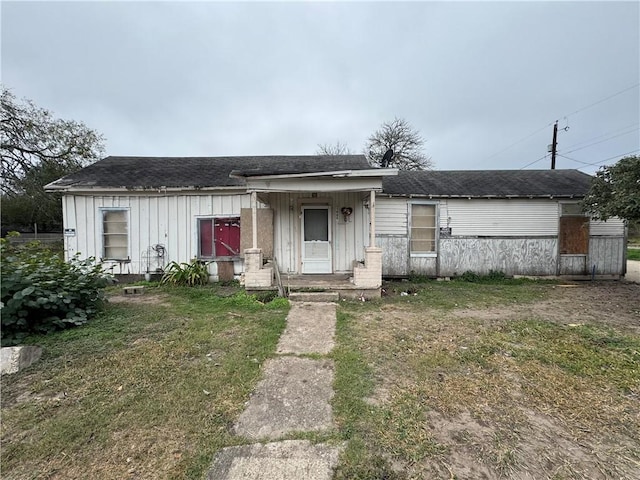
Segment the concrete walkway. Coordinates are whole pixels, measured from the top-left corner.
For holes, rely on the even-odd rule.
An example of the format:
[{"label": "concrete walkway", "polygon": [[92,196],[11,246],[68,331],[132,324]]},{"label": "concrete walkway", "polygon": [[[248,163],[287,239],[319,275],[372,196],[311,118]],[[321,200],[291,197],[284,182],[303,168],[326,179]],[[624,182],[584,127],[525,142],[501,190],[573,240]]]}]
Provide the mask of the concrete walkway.
[{"label": "concrete walkway", "polygon": [[323,444],[313,444],[305,440],[272,441],[297,432],[318,432],[332,430],[334,426],[330,402],[333,396],[334,365],[332,360],[325,358],[318,359],[301,356],[310,354],[327,356],[334,346],[336,307],[334,303],[293,303],[287,319],[287,326],[277,346],[277,356],[264,362],[263,379],[259,382],[246,407],[233,428],[234,433],[248,439],[267,442],[221,449],[215,456],[207,477],[210,480],[239,480],[243,479],[260,480],[292,480],[296,479],[330,480],[338,461],[340,448]]},{"label": "concrete walkway", "polygon": [[627,260],[627,271],[625,276],[625,280],[633,282],[640,283],[640,261],[632,260]]}]

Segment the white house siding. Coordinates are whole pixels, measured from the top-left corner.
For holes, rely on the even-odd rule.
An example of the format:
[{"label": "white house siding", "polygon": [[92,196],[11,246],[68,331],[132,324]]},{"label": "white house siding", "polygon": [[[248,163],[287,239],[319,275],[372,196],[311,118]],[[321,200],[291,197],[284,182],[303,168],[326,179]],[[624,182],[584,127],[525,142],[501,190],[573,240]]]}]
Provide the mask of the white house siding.
[{"label": "white house siding", "polygon": [[624,273],[624,252],[625,226],[620,219],[611,219],[606,222],[592,221],[590,225],[590,252],[588,256],[558,256],[559,201],[554,199],[441,199],[438,203],[440,228],[451,227],[451,236],[439,235],[437,259],[414,257],[409,256],[407,217],[410,199],[380,197],[377,202],[376,217],[377,240],[383,251],[383,276],[406,276],[412,272],[430,276],[455,276],[470,270],[483,275],[492,270],[499,270],[508,275],[531,275],[582,274],[589,273],[595,264],[597,274],[618,275]]},{"label": "white house siding", "polygon": [[[268,197],[268,204],[274,211],[274,250],[281,273],[300,273],[301,212],[301,205],[328,204],[331,208],[331,226],[333,271],[337,273],[352,271],[353,260],[364,260],[364,249],[368,239],[368,225],[369,221],[368,212],[364,207],[363,196],[369,196],[359,192],[339,192],[337,193],[322,193],[315,197],[310,193],[270,193]],[[341,213],[341,207],[351,207],[354,211],[346,223]]]},{"label": "white house siding", "polygon": [[619,237],[625,235],[625,224],[623,220],[616,217],[615,218],[611,218],[606,221],[591,220],[590,225],[590,236],[612,236]]},{"label": "white house siding", "polygon": [[449,225],[440,225],[451,227],[453,236],[487,236],[491,237],[512,236],[545,236],[558,234],[558,208],[557,201],[540,199],[514,199],[510,200],[496,199],[448,199],[446,203],[446,213],[441,211],[441,218],[446,217],[449,221]]},{"label": "white house siding", "polygon": [[[114,273],[144,273],[145,267],[143,252],[153,245],[162,244],[166,248],[165,263],[173,261],[188,262],[198,254],[197,216],[240,216],[241,208],[250,208],[250,196],[246,194],[231,194],[227,195],[213,194],[177,195],[154,194],[106,195],[68,195],[63,196],[64,229],[75,229],[75,236],[65,236],[65,255],[67,259],[79,253],[80,258],[94,257],[98,260],[102,254],[102,236],[101,209],[112,207],[128,209],[128,235],[130,263],[105,262],[105,267],[114,266]],[[216,275],[217,271],[215,261],[210,267],[211,274]],[[242,266],[238,265],[235,270],[241,271]]]}]

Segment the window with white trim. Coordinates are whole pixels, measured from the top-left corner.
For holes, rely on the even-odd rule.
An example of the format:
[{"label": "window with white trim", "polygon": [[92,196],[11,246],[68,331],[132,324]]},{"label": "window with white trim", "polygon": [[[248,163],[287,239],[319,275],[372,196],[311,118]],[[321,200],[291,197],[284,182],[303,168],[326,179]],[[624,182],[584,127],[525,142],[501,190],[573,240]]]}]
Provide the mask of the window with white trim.
[{"label": "window with white trim", "polygon": [[207,259],[221,257],[236,257],[240,255],[240,217],[209,217],[205,218],[198,218],[198,258]]},{"label": "window with white trim", "polygon": [[129,260],[128,235],[128,213],[127,209],[102,209],[102,238],[103,242],[102,257],[103,260]]},{"label": "window with white trim", "polygon": [[435,204],[417,203],[410,203],[410,251],[411,255],[427,255],[436,253],[437,237],[437,209]]}]

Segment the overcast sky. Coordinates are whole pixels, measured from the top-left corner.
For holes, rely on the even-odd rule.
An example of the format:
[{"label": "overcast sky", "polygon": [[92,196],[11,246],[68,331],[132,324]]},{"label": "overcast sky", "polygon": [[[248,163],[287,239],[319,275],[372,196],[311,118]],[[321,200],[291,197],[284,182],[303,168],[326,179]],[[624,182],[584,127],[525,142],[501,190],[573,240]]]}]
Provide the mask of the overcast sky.
[{"label": "overcast sky", "polygon": [[549,168],[547,147],[551,142],[553,121],[560,120],[558,168],[579,168],[591,174],[598,168],[584,163],[610,164],[625,154],[640,152],[640,2],[462,2],[362,3],[74,2],[1,2],[1,82],[19,97],[27,97],[63,118],[79,120],[105,135],[107,155],[193,156],[315,154],[318,144],[342,141],[355,153],[361,153],[367,137],[385,121],[398,117],[406,119],[426,139],[425,150],[433,159],[436,169],[490,169]]}]

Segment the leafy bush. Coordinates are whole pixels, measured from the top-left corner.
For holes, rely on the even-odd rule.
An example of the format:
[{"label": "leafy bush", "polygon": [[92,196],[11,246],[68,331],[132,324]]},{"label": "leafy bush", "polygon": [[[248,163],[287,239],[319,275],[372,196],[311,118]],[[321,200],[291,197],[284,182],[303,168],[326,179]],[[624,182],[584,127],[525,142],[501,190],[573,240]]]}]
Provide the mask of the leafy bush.
[{"label": "leafy bush", "polygon": [[177,286],[187,286],[206,285],[209,281],[209,274],[207,266],[209,264],[201,262],[194,258],[190,263],[179,263],[174,261],[169,264],[162,278],[161,283],[164,284],[169,284]]},{"label": "leafy bush", "polygon": [[470,271],[466,271],[461,275],[460,280],[467,282],[479,282],[481,277],[478,274],[474,272],[469,270]]},{"label": "leafy bush", "polygon": [[67,263],[57,254],[35,241],[24,245],[12,245],[5,239],[0,239],[0,254],[2,266],[1,305],[2,345],[16,344],[29,334],[44,334],[86,323],[101,307],[103,300],[103,288],[107,285],[109,278],[99,265],[94,265],[92,258],[82,261],[77,256]]}]

